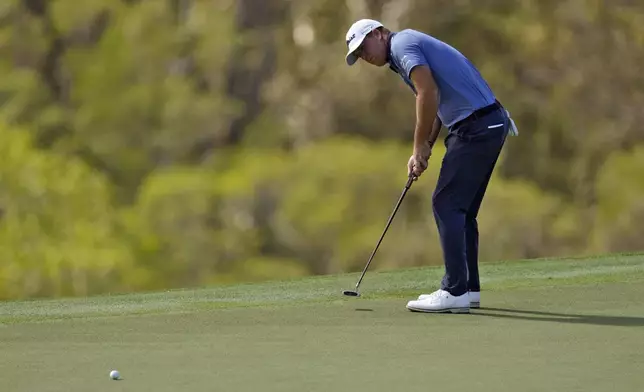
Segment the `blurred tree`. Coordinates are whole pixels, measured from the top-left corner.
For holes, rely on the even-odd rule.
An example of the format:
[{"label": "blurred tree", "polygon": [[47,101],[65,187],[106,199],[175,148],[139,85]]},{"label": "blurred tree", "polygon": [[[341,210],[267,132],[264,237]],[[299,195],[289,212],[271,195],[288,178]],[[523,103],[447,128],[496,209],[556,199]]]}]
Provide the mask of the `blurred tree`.
[{"label": "blurred tree", "polygon": [[[403,186],[414,126],[414,99],[407,86],[385,68],[345,65],[345,30],[356,18],[375,17],[395,31],[410,27],[425,31],[455,46],[475,62],[518,124],[522,135],[509,140],[481,212],[482,260],[639,249],[639,149],[630,148],[643,143],[644,95],[644,3],[626,0],[423,1],[419,0],[217,0],[5,0],[0,3],[0,116],[3,120],[0,133],[0,189],[0,240],[3,246],[0,268],[0,297],[74,294],[167,287],[359,270],[370,253]],[[437,146],[427,174],[412,189],[379,254],[377,269],[443,263],[431,209],[431,195],[443,148]]]},{"label": "blurred tree", "polygon": [[593,210],[595,214],[594,252],[638,251],[642,251],[642,231],[644,227],[644,176],[642,172],[644,165],[644,145],[640,145],[622,153],[612,154],[600,171],[596,185],[598,200],[597,206]]},{"label": "blurred tree", "polygon": [[35,149],[29,135],[22,130],[13,130],[2,124],[0,128],[0,154],[1,158],[0,173],[0,268],[0,298],[65,295],[84,295],[109,291],[124,291],[143,288],[148,283],[146,271],[138,267],[131,251],[120,240],[114,208],[110,203],[110,186],[106,179],[77,159]]}]

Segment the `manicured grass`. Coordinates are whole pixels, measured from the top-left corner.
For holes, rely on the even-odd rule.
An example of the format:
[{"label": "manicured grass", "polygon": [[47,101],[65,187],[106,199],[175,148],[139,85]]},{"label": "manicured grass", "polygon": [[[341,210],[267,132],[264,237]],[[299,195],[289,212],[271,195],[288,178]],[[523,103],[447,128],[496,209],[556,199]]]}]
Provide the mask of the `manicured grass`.
[{"label": "manicured grass", "polygon": [[[101,296],[92,298],[10,302],[0,303],[0,378],[3,391],[288,391],[292,390],[319,391],[353,390],[384,391],[472,390],[481,391],[639,391],[644,380],[644,300],[644,255],[618,255],[586,259],[525,261],[483,264],[483,308],[468,315],[437,315],[410,313],[404,306],[407,300],[434,289],[442,274],[442,269],[426,268],[368,273],[362,285],[360,298],[343,297],[340,291],[354,287],[358,274],[310,278],[299,280],[130,295]],[[110,369],[120,370],[124,380],[116,382],[108,379]]]}]

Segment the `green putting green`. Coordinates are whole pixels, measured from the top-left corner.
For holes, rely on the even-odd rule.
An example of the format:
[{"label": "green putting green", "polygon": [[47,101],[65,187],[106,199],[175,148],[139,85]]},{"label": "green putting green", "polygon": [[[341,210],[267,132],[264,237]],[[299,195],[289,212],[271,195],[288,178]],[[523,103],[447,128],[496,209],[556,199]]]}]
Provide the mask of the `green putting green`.
[{"label": "green putting green", "polygon": [[[465,391],[629,391],[642,390],[644,348],[644,256],[635,254],[579,259],[492,263],[482,265],[483,286],[482,307],[468,315],[411,313],[405,309],[406,301],[420,293],[432,291],[441,275],[441,269],[425,268],[366,273],[360,299],[341,296],[342,289],[352,289],[359,274],[318,277],[291,281],[151,293],[54,300],[0,302],[0,378],[2,391],[281,391]],[[109,380],[109,370],[120,370],[122,381]]]}]

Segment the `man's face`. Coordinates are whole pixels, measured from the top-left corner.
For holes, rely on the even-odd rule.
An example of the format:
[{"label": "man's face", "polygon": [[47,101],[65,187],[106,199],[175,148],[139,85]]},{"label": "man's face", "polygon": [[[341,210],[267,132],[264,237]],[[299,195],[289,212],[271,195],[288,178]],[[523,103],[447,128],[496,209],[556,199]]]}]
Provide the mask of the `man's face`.
[{"label": "man's face", "polygon": [[378,30],[374,30],[365,38],[360,46],[355,52],[358,57],[371,64],[377,66],[384,66],[387,62],[387,44],[386,39],[382,33]]}]

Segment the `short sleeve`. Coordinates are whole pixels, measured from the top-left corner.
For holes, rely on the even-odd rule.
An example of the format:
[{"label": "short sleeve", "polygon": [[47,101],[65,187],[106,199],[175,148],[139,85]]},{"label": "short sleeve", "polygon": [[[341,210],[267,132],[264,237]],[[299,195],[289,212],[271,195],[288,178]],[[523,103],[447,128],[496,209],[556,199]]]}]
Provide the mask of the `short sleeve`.
[{"label": "short sleeve", "polygon": [[421,48],[420,41],[419,39],[411,34],[399,33],[394,40],[391,47],[392,54],[404,72],[406,77],[410,78],[411,71],[417,66],[422,65],[430,67]]}]

